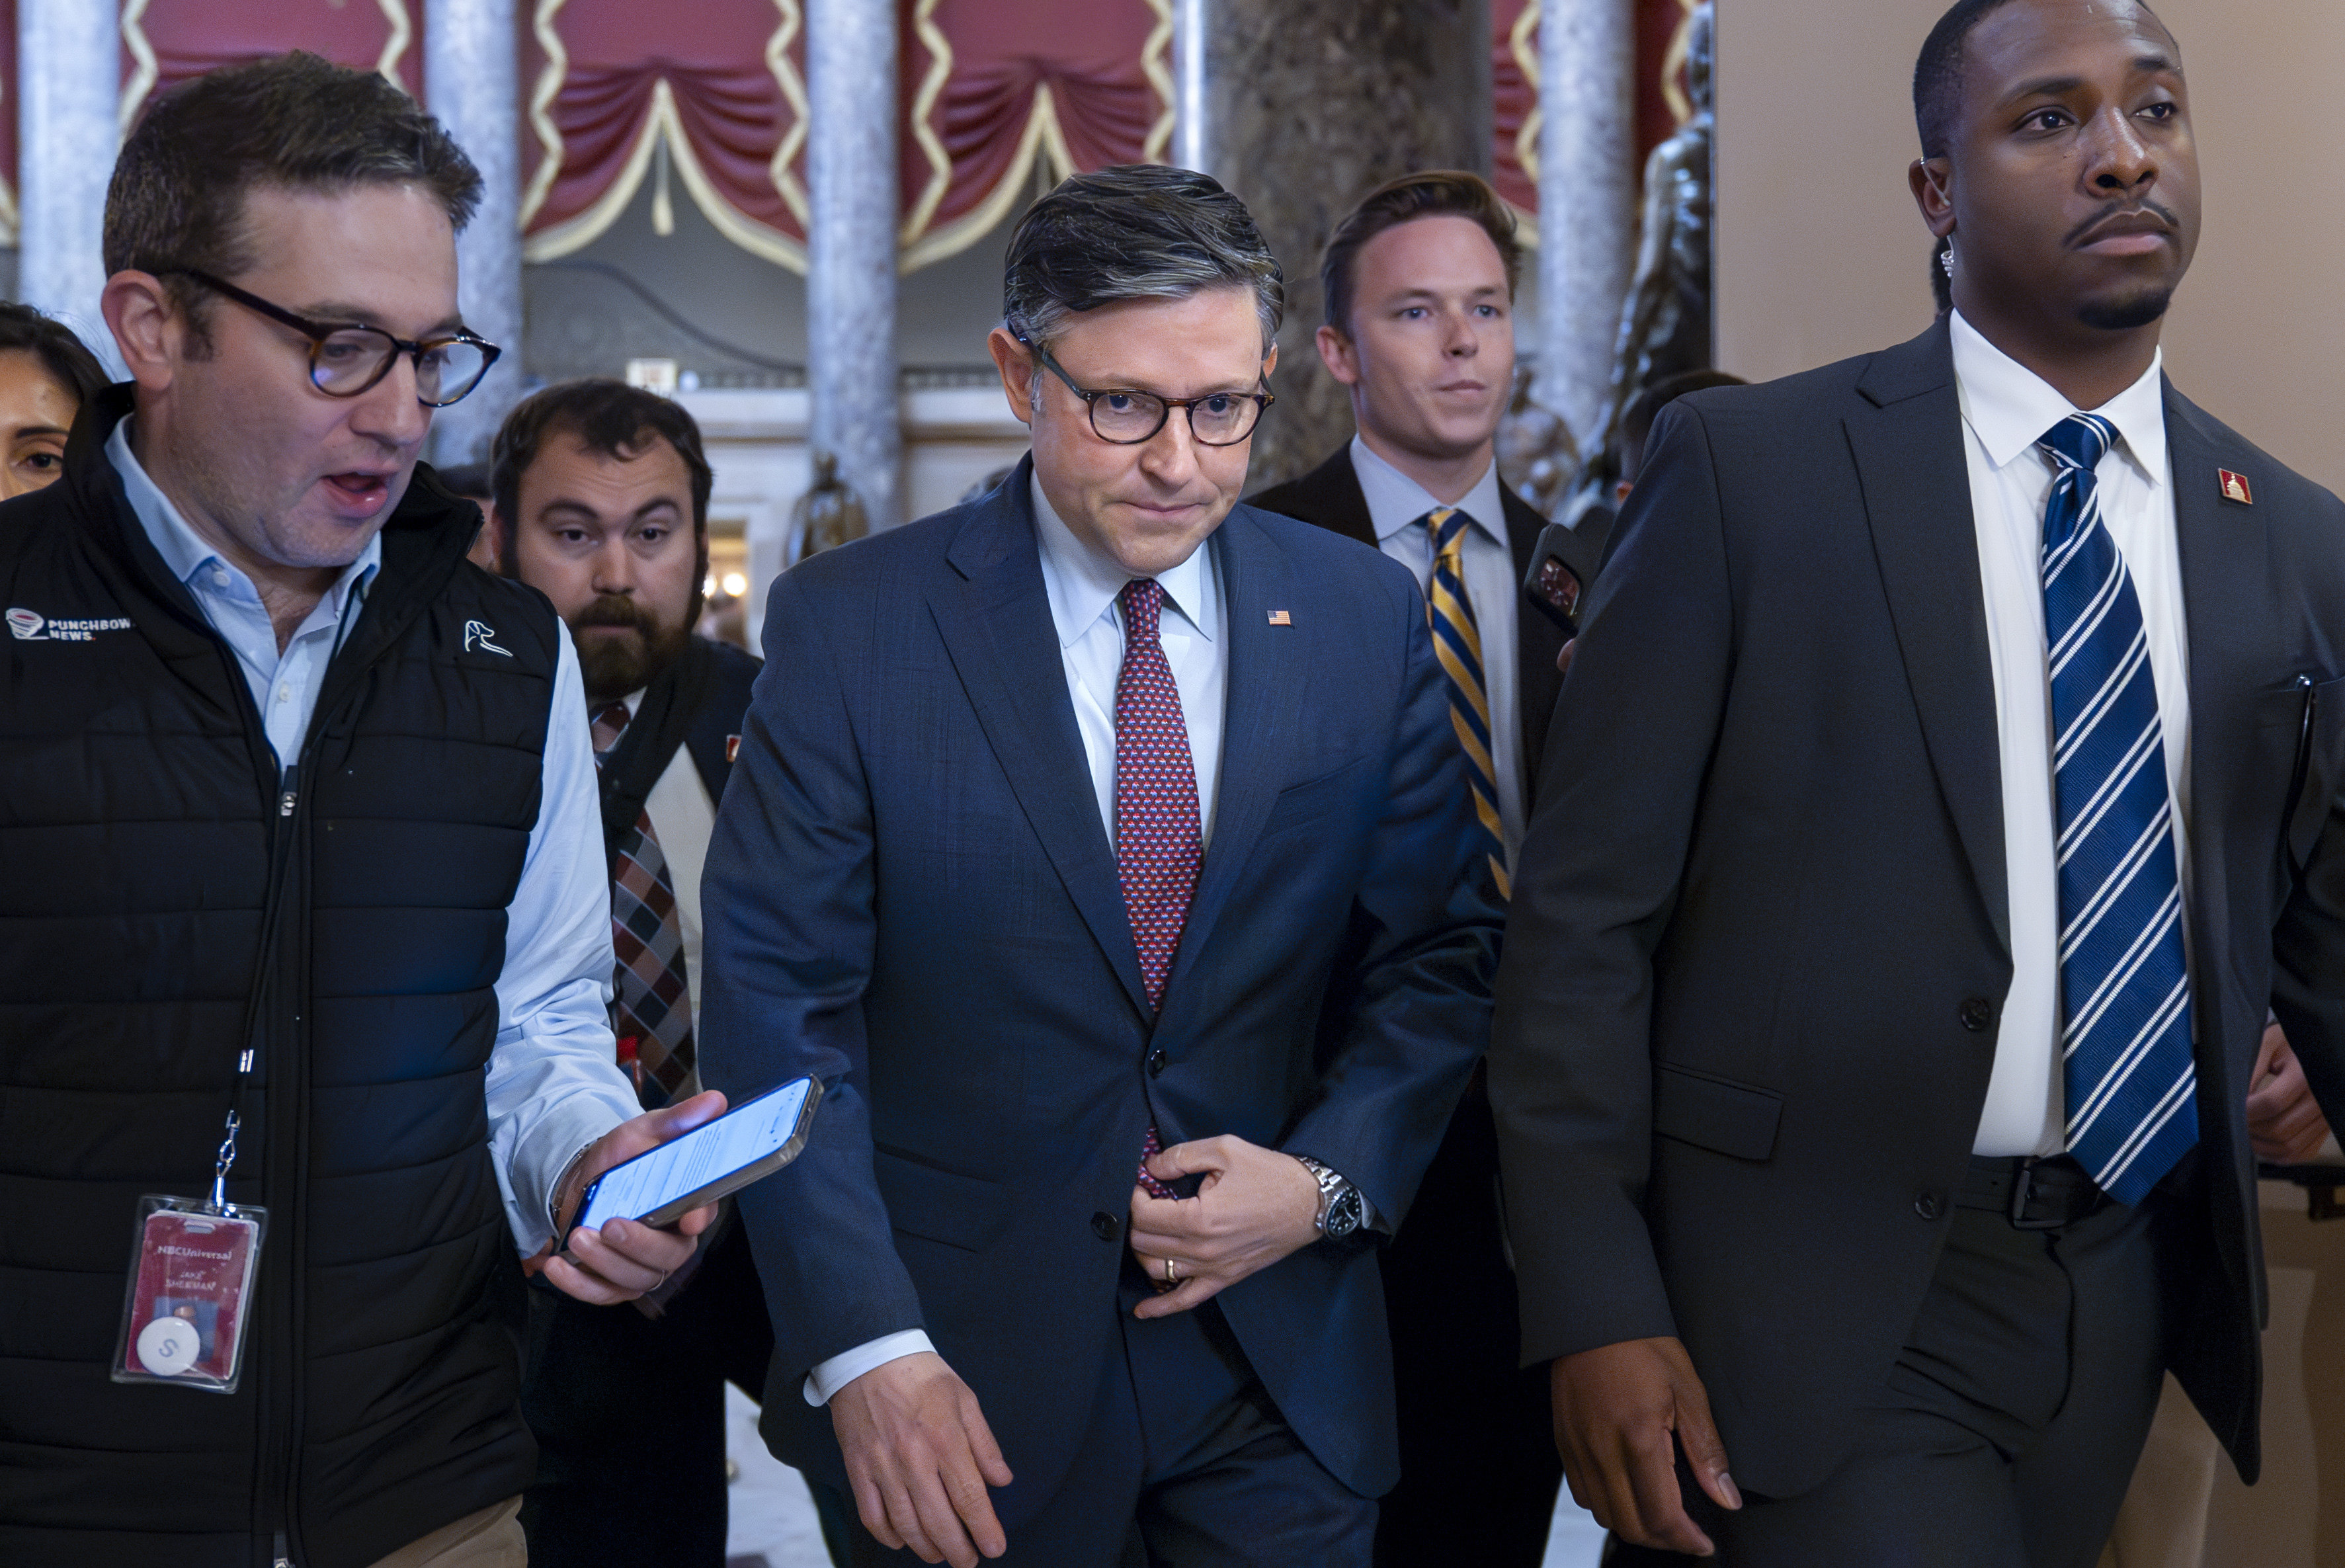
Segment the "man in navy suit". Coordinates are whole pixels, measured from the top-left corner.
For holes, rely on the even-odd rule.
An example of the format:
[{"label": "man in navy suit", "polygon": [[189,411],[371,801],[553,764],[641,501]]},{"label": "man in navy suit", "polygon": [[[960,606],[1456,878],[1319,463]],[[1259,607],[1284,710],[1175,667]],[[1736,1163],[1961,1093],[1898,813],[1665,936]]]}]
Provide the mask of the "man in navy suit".
[{"label": "man in navy suit", "polygon": [[1010,248],[1004,322],[990,340],[1013,409],[1033,427],[1033,457],[980,500],[802,564],[772,590],[761,675],[708,862],[704,1072],[736,1095],[807,1073],[829,1087],[806,1154],[740,1202],[777,1329],[764,1431],[776,1452],[853,1497],[865,1529],[856,1560],[1113,1565],[1142,1551],[1157,1563],[1366,1563],[1378,1496],[1397,1476],[1388,1342],[1373,1245],[1400,1221],[1487,1033],[1500,912],[1420,594],[1406,569],[1349,539],[1237,504],[1282,302],[1278,269],[1241,203],[1202,175],[1140,167],[1074,178],[1032,209]]}]

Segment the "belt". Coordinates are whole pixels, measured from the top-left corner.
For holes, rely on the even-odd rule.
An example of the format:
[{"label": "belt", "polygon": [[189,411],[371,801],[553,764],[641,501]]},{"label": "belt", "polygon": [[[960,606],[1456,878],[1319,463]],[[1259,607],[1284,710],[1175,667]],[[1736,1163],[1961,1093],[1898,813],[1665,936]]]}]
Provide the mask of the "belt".
[{"label": "belt", "polygon": [[2044,1159],[2026,1157],[1974,1157],[1954,1200],[1960,1207],[2003,1214],[2016,1229],[2054,1230],[2082,1220],[2114,1202],[2071,1156],[2064,1155]]}]

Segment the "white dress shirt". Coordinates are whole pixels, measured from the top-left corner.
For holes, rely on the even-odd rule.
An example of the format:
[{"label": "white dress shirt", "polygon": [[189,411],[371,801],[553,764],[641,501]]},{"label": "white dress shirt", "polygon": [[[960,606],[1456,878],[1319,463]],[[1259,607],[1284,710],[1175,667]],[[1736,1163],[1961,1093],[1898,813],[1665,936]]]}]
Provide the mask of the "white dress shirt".
[{"label": "white dress shirt", "polygon": [[[1507,529],[1496,461],[1456,505],[1472,520],[1462,545],[1464,574],[1481,643],[1485,693],[1490,718],[1491,750],[1504,846],[1510,871],[1525,830],[1517,619],[1519,585]],[[1355,436],[1349,452],[1381,552],[1410,570],[1423,590],[1428,587],[1435,562],[1430,529],[1414,525],[1444,504]]]},{"label": "white dress shirt", "polygon": [[[492,1156],[515,1245],[527,1255],[552,1238],[546,1217],[550,1191],[578,1150],[641,1110],[631,1086],[616,1066],[607,1009],[614,964],[610,934],[608,881],[582,678],[567,633],[560,640],[543,763],[541,808],[508,916],[505,962],[496,983],[500,1024],[484,1080]],[[328,665],[381,566],[379,535],[341,575],[279,653],[273,627],[253,581],[190,527],[131,453],[126,418],[108,439],[107,453],[147,537],[238,657],[279,762],[298,757]]]},{"label": "white dress shirt", "polygon": [[[2066,1149],[2059,965],[2059,914],[2046,622],[2040,562],[2043,520],[2055,471],[2035,443],[2076,409],[2059,392],[1997,349],[1956,313],[1951,326],[1997,713],[2013,973],[1974,1153],[1992,1156],[2054,1155]],[[2127,568],[2145,626],[2178,827],[2188,820],[2188,647],[2163,406],[2160,355],[2136,383],[2094,412],[2113,423],[2120,437],[2096,470],[2102,520]],[[2176,850],[2186,895],[2191,872],[2187,833],[2176,831]]]},{"label": "white dress shirt", "polygon": [[[1085,546],[1052,508],[1037,479],[1030,487],[1038,532],[1041,575],[1091,779],[1111,848],[1115,844],[1115,693],[1124,657],[1124,628],[1118,597],[1132,577],[1121,565]],[[1222,586],[1211,548],[1202,546],[1183,562],[1156,577],[1165,595],[1159,620],[1159,638],[1181,699],[1197,781],[1202,840],[1210,843],[1222,749],[1226,692],[1226,623]],[[872,1340],[815,1366],[804,1382],[803,1398],[819,1406],[856,1378],[898,1358],[934,1350],[924,1330],[908,1330]]]}]

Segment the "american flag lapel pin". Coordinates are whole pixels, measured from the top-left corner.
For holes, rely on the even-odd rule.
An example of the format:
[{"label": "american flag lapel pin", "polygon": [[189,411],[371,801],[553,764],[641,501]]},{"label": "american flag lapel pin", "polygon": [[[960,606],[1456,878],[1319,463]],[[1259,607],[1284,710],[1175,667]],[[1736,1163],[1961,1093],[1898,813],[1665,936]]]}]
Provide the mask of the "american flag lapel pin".
[{"label": "american flag lapel pin", "polygon": [[1275,626],[1287,626],[1293,624],[1288,611],[1284,609],[1274,609],[1268,612],[1268,625]]},{"label": "american flag lapel pin", "polygon": [[2251,490],[2249,481],[2243,474],[2226,469],[2218,469],[2220,489],[2224,499],[2244,505],[2253,505]]}]

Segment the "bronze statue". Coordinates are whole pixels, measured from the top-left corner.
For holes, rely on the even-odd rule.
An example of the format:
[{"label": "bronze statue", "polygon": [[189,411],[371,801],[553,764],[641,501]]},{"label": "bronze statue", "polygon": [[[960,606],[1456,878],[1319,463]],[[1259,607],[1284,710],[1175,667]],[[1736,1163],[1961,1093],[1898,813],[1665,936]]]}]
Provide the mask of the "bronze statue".
[{"label": "bronze statue", "polygon": [[1692,113],[1678,130],[1655,148],[1646,162],[1639,253],[1622,315],[1610,387],[1601,423],[1605,452],[1590,454],[1591,463],[1618,458],[1620,417],[1639,392],[1676,375],[1711,365],[1714,95],[1712,87],[1713,14],[1711,0],[1701,0],[1688,17],[1687,79]]},{"label": "bronze statue", "polygon": [[868,531],[865,507],[851,486],[838,476],[836,455],[819,449],[812,454],[813,484],[793,506],[789,540],[793,547],[788,557],[792,563],[865,535]]},{"label": "bronze statue", "polygon": [[1508,409],[1496,433],[1497,460],[1502,480],[1536,510],[1551,519],[1583,465],[1581,454],[1567,423],[1533,397],[1533,367],[1518,360]]}]

